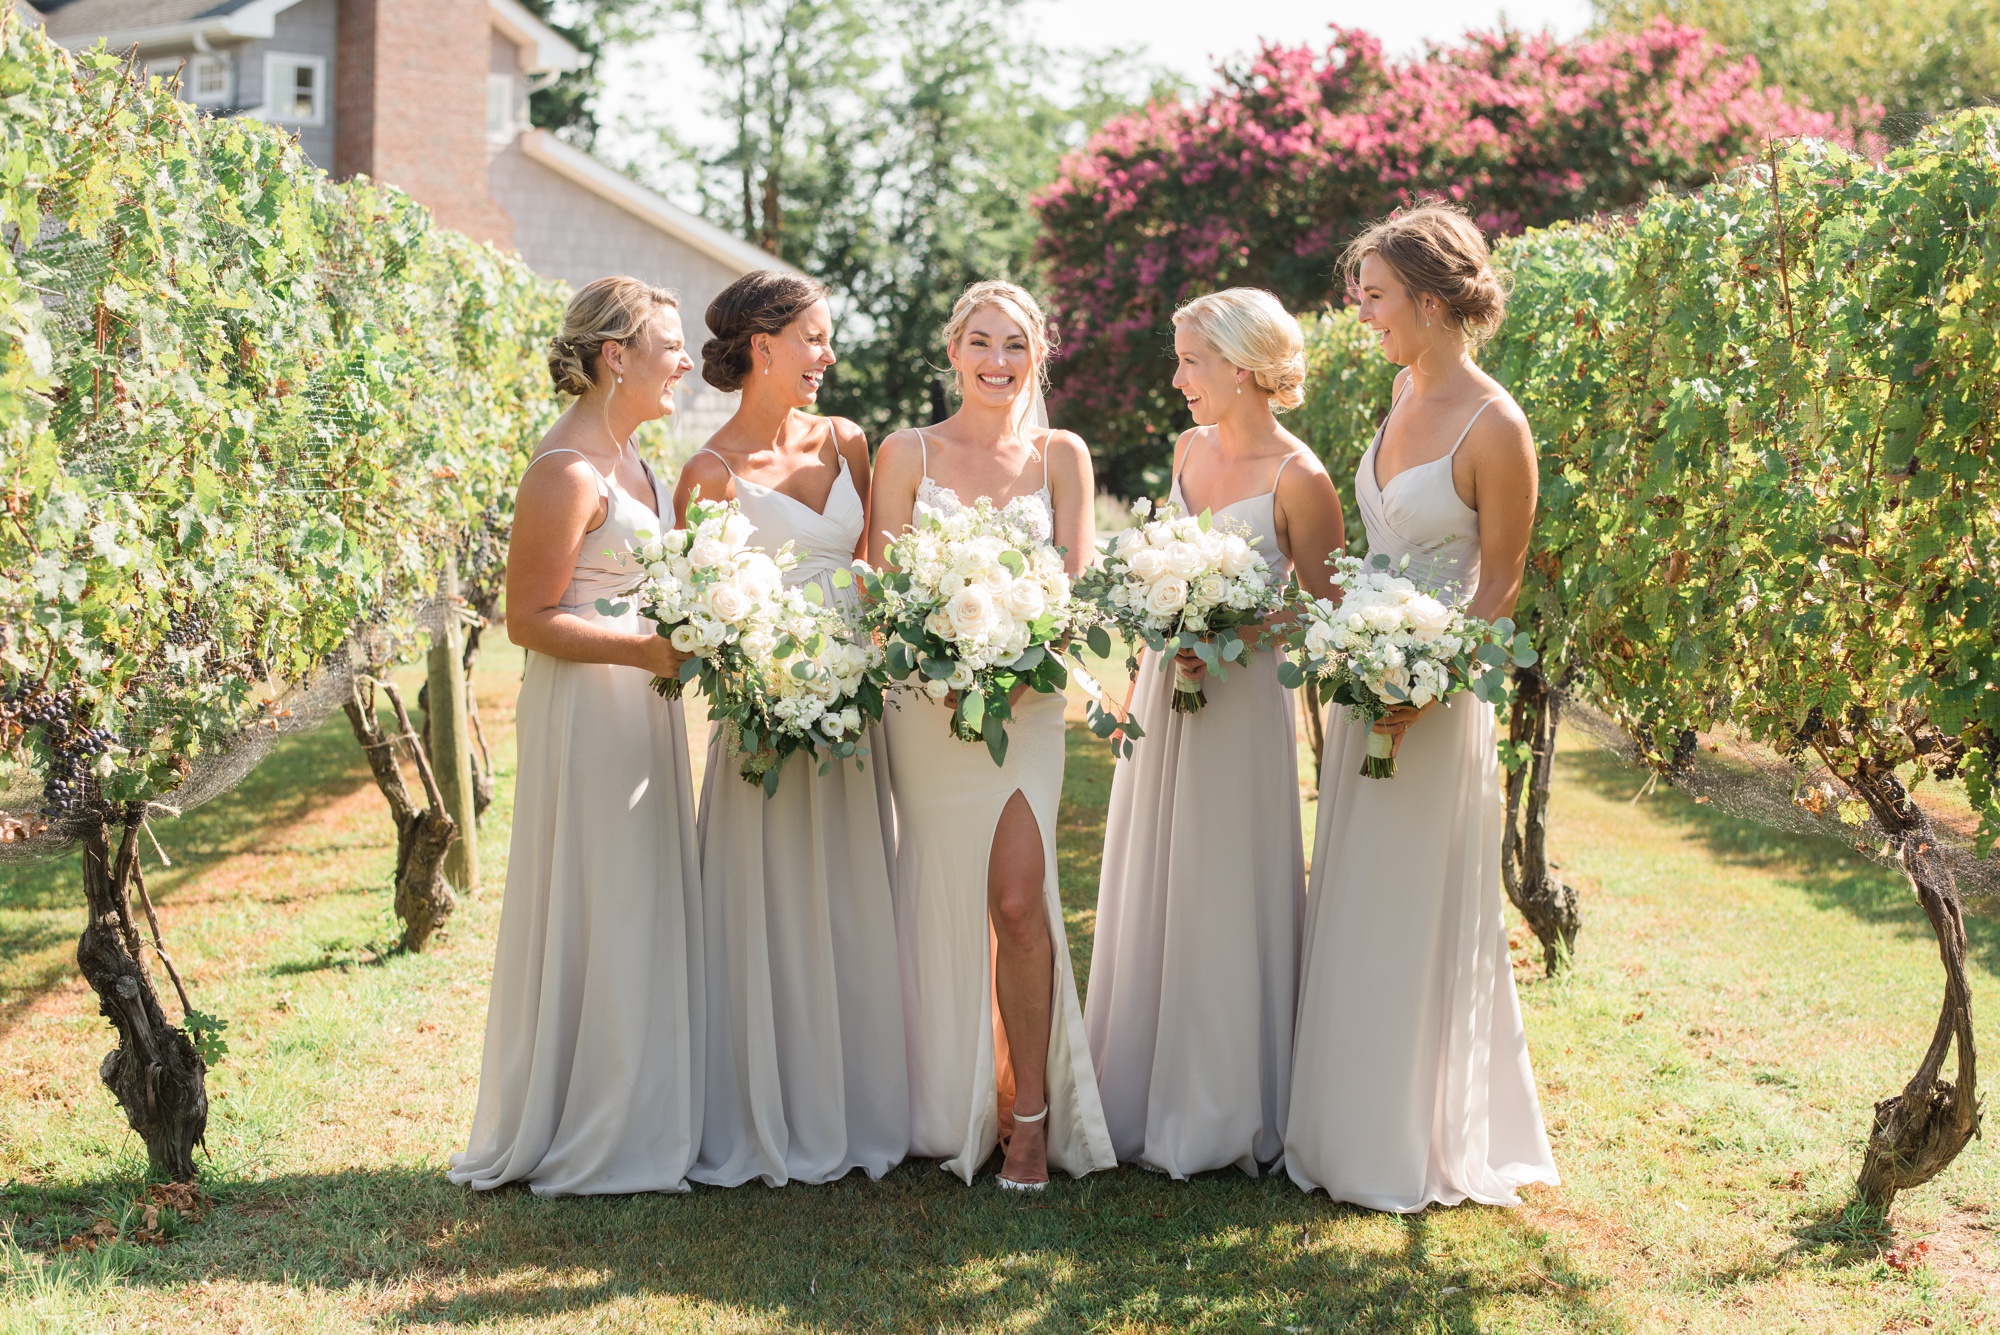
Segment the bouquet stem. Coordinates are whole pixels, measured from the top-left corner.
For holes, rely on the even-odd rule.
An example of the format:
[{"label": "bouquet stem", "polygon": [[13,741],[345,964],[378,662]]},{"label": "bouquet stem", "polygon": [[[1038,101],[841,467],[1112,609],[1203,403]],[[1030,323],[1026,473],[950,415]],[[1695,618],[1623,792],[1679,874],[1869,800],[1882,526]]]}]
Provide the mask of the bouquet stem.
[{"label": "bouquet stem", "polygon": [[651,683],[653,691],[665,700],[671,701],[681,699],[683,695],[685,683],[677,677],[667,677],[655,676]]},{"label": "bouquet stem", "polygon": [[1362,776],[1377,779],[1394,777],[1396,769],[1394,737],[1371,730],[1368,735],[1366,753],[1360,772]]},{"label": "bouquet stem", "polygon": [[1204,682],[1189,679],[1177,665],[1174,670],[1174,691],[1172,699],[1172,708],[1175,713],[1188,714],[1202,710],[1207,703]]}]

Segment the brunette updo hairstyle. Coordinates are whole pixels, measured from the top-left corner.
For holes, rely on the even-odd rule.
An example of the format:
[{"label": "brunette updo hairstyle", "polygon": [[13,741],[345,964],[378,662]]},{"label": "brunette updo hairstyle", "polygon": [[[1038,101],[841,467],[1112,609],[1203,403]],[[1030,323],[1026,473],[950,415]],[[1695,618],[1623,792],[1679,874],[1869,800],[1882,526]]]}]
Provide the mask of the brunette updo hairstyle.
[{"label": "brunette updo hairstyle", "polygon": [[1504,281],[1491,265],[1489,248],[1483,234],[1461,208],[1428,200],[1416,208],[1393,215],[1370,226],[1348,246],[1343,258],[1343,270],[1351,283],[1357,281],[1361,263],[1370,254],[1378,255],[1399,277],[1412,297],[1431,296],[1444,308],[1447,321],[1473,343],[1483,342],[1497,330],[1505,312],[1506,294]]},{"label": "brunette updo hairstyle", "polygon": [[576,292],[566,308],[559,334],[551,343],[546,360],[557,392],[579,398],[598,385],[604,343],[613,342],[629,345],[644,339],[653,318],[661,308],[679,309],[675,293],[620,274],[595,280]]},{"label": "brunette updo hairstyle", "polygon": [[1230,364],[1251,373],[1253,384],[1268,395],[1272,412],[1283,412],[1301,406],[1306,369],[1300,324],[1269,291],[1251,288],[1232,288],[1193,299],[1172,313],[1173,325],[1190,328]]},{"label": "brunette updo hairstyle", "polygon": [[773,270],[749,272],[725,288],[709,305],[704,320],[712,335],[702,348],[702,378],[721,392],[739,391],[753,369],[752,339],[757,334],[774,335],[782,332],[815,303],[825,299],[828,291],[822,284],[804,275]]}]

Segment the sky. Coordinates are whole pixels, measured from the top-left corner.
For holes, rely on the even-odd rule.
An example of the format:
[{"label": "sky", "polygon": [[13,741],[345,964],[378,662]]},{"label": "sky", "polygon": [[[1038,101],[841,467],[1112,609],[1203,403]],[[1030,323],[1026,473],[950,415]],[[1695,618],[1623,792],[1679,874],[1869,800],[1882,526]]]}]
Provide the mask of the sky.
[{"label": "sky", "polygon": [[[1428,42],[1448,42],[1471,30],[1495,28],[1504,20],[1523,30],[1550,29],[1564,37],[1578,35],[1591,21],[1587,0],[1305,0],[1028,0],[1020,16],[1043,46],[1084,50],[1136,49],[1143,60],[1171,71],[1199,87],[1210,85],[1217,60],[1254,50],[1260,39],[1319,41],[1332,23],[1367,28],[1381,38],[1390,55],[1415,54]],[[719,127],[703,113],[706,78],[679,38],[663,37],[614,55],[607,63],[605,92],[600,104],[600,154],[619,164],[643,157],[648,141],[640,126],[666,123],[688,143],[712,142]]]}]

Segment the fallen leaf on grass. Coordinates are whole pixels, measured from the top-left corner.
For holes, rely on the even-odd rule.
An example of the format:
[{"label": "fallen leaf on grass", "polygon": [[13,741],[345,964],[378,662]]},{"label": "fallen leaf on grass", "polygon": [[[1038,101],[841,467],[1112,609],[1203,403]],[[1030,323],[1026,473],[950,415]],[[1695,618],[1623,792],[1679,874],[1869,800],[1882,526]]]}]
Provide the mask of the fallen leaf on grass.
[{"label": "fallen leaf on grass", "polygon": [[1905,1247],[1891,1250],[1885,1254],[1884,1259],[1889,1266],[1900,1273],[1907,1273],[1924,1267],[1930,1248],[1928,1241],[1920,1240]]}]

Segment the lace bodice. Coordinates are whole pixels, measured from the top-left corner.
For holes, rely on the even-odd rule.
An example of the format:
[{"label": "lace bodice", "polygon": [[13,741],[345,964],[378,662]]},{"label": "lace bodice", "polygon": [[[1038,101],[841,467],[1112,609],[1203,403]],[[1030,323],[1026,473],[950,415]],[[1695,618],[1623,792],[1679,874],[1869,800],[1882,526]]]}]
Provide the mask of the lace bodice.
[{"label": "lace bodice", "polygon": [[[1053,540],[1053,500],[1045,482],[1042,488],[1033,493],[1012,498],[1001,509],[1002,514],[1021,523],[1037,541],[1045,543]],[[921,481],[915,497],[915,508],[919,514],[927,513],[940,518],[967,508],[953,489],[939,485],[927,475]]]},{"label": "lace bodice", "polygon": [[1477,591],[1480,569],[1479,513],[1464,504],[1453,484],[1451,462],[1480,413],[1495,400],[1488,400],[1471,418],[1450,451],[1441,458],[1404,470],[1383,486],[1377,483],[1376,461],[1388,419],[1387,415],[1358,466],[1355,491],[1369,543],[1370,556],[1381,553],[1398,562],[1408,555],[1407,575],[1420,586],[1434,589],[1464,606]]}]

